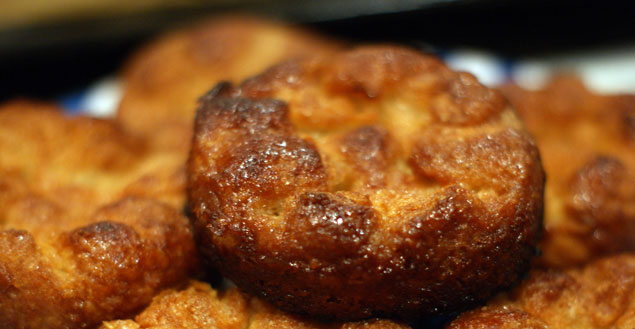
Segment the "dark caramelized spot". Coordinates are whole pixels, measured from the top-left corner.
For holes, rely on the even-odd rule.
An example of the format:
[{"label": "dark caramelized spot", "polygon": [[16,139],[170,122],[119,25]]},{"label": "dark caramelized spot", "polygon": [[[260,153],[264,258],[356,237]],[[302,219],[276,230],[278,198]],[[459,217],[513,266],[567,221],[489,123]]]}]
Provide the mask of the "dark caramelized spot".
[{"label": "dark caramelized spot", "polygon": [[374,212],[369,203],[361,204],[345,197],[330,193],[316,192],[308,192],[299,196],[294,203],[294,209],[287,213],[286,224],[289,229],[289,237],[297,243],[296,247],[306,249],[311,256],[327,260],[338,259],[348,256],[354,256],[360,252],[360,248],[368,239],[375,220]]},{"label": "dark caramelized spot", "polygon": [[218,83],[211,89],[204,94],[198,99],[198,103],[202,103],[211,102],[215,97],[220,96],[230,96],[232,90],[232,86],[231,82],[226,81],[222,81]]},{"label": "dark caramelized spot", "polygon": [[250,134],[265,131],[269,129],[288,130],[290,123],[288,120],[287,107],[285,103],[279,100],[265,99],[256,100],[239,97],[227,98],[229,97],[215,97],[211,101],[203,102],[198,111],[196,126],[202,129],[210,130],[219,129],[238,129]]},{"label": "dark caramelized spot", "polygon": [[487,221],[488,212],[484,209],[481,201],[476,199],[472,196],[463,188],[459,186],[450,186],[443,191],[442,195],[434,206],[424,214],[413,217],[405,227],[405,234],[418,243],[418,247],[425,249],[431,248],[439,243],[441,239],[450,244],[457,243],[453,240],[460,241],[460,237],[454,236],[457,233],[470,235],[480,230],[480,223]]},{"label": "dark caramelized spot", "polygon": [[321,187],[324,183],[325,175],[320,156],[315,147],[310,143],[297,137],[280,135],[263,135],[254,137],[238,147],[232,150],[232,154],[224,154],[227,158],[219,160],[219,167],[224,168],[217,178],[217,183],[221,194],[230,194],[234,191],[247,191],[250,195],[270,198],[287,196],[293,191],[297,189]]},{"label": "dark caramelized spot", "polygon": [[74,252],[83,270],[90,272],[116,280],[127,280],[134,279],[143,274],[135,269],[139,266],[142,248],[140,239],[137,233],[129,226],[124,224],[109,222],[100,222],[75,230],[68,235],[67,242]]}]

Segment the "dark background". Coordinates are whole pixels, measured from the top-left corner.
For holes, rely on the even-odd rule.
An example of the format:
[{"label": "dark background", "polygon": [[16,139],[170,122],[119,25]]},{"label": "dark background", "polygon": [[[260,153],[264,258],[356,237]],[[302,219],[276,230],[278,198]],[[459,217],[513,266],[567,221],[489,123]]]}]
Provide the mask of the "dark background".
[{"label": "dark background", "polygon": [[165,9],[109,17],[49,23],[42,25],[0,30],[0,101],[16,97],[31,97],[41,99],[49,99],[84,88],[99,78],[117,71],[121,64],[136,47],[162,31],[214,14],[239,10],[267,15],[306,25],[315,30],[352,41],[385,41],[400,42],[420,47],[433,46],[439,49],[470,47],[493,52],[511,59],[523,56],[538,56],[566,51],[587,50],[619,45],[631,45],[635,43],[635,2],[617,1],[541,1],[441,0],[361,1],[327,0],[323,1],[269,1],[266,6],[245,2],[241,5],[209,6],[191,8]]}]

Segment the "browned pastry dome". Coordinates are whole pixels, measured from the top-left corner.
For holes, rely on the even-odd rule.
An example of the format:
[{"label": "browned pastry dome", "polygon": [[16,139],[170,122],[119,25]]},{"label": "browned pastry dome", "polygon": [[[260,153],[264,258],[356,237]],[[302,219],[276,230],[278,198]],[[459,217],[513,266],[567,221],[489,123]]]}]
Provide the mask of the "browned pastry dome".
[{"label": "browned pastry dome", "polygon": [[512,284],[526,271],[541,229],[543,175],[537,150],[519,120],[498,94],[481,85],[470,74],[453,72],[436,59],[406,48],[364,47],[331,56],[292,61],[277,66],[235,87],[222,83],[202,98],[195,124],[195,133],[188,171],[188,192],[203,253],[213,261],[221,272],[246,291],[261,296],[282,309],[316,317],[352,320],[376,316],[395,316],[405,318],[456,311],[489,297],[498,289]]},{"label": "browned pastry dome", "polygon": [[448,329],[523,329],[527,328],[554,329],[576,328],[583,329],[602,329],[606,328],[625,329],[635,328],[635,254],[625,254],[620,256],[607,257],[588,264],[582,269],[570,269],[565,272],[556,270],[534,270],[526,281],[509,293],[501,294],[487,306],[464,314],[449,325]]},{"label": "browned pastry dome", "polygon": [[136,133],[151,136],[154,144],[162,148],[172,149],[182,155],[182,162],[187,157],[197,98],[220,80],[238,81],[261,72],[270,66],[286,59],[331,51],[336,47],[333,43],[310,33],[281,24],[257,18],[241,16],[227,16],[214,18],[160,37],[139,50],[128,62],[123,72],[124,92],[117,116],[125,128]]},{"label": "browned pastry dome", "polygon": [[122,320],[105,322],[100,329],[129,329],[152,328],[172,329],[181,328],[248,329],[405,329],[411,327],[393,321],[378,319],[357,322],[343,323],[320,323],[285,313],[256,298],[250,297],[241,293],[235,288],[219,292],[202,282],[192,281],[187,288],[180,291],[171,289],[163,292],[152,300],[152,304],[132,320]]},{"label": "browned pastry dome", "polygon": [[578,78],[571,76],[562,76],[553,80],[541,91],[528,91],[512,85],[502,88],[525,121],[529,131],[533,134],[539,147],[547,176],[545,196],[545,238],[541,243],[543,265],[563,267],[587,262],[591,259],[600,255],[635,249],[635,95],[599,95],[589,92]]},{"label": "browned pastry dome", "polygon": [[196,264],[196,253],[191,228],[187,219],[179,213],[184,198],[170,188],[174,184],[183,184],[183,174],[173,177],[172,165],[159,154],[147,153],[144,141],[122,133],[120,127],[111,121],[81,117],[69,118],[53,106],[27,102],[15,102],[0,107],[0,234],[0,328],[78,328],[93,327],[105,320],[131,315],[151,301],[152,296],[166,287],[184,281]]}]

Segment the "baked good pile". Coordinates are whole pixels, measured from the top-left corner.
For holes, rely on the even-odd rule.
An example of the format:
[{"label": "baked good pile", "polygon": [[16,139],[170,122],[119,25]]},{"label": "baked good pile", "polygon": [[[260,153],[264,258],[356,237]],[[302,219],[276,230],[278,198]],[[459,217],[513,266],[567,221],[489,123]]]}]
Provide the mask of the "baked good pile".
[{"label": "baked good pile", "polygon": [[[452,71],[436,58],[413,49],[395,45],[354,45],[332,40],[290,26],[255,18],[230,16],[219,18],[163,36],[135,53],[122,72],[124,95],[115,119],[69,116],[53,105],[18,99],[0,107],[0,328],[408,328],[412,327],[485,328],[635,328],[635,95],[595,95],[573,76],[560,77],[538,92],[507,84],[496,90],[485,87],[468,73]],[[217,272],[227,279],[221,284],[211,279]]]}]

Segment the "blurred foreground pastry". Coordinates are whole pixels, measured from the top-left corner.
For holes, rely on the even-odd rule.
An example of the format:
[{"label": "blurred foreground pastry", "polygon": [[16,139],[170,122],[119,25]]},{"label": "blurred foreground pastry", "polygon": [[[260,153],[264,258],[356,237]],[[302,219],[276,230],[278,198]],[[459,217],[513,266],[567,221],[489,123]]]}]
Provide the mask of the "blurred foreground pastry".
[{"label": "blurred foreground pastry", "polygon": [[323,319],[355,320],[375,316],[410,318],[462,310],[515,283],[527,269],[541,230],[543,174],[536,147],[518,119],[499,94],[479,84],[471,74],[453,72],[436,59],[408,49],[382,46],[360,48],[330,56],[285,62],[235,87],[223,82],[201,99],[188,171],[188,190],[201,249],[220,271],[244,290],[263,297],[282,309]]},{"label": "blurred foreground pastry", "polygon": [[107,322],[102,325],[101,329],[124,329],[157,328],[170,329],[175,328],[256,329],[278,329],[295,328],[310,329],[405,329],[410,327],[406,325],[387,320],[376,319],[349,323],[321,323],[284,313],[258,299],[241,293],[235,287],[223,292],[218,292],[205,283],[193,281],[187,288],[179,291],[175,290],[168,290],[153,299],[152,304],[132,320],[123,320]]},{"label": "blurred foreground pastry", "polygon": [[514,105],[536,139],[547,175],[545,198],[545,238],[541,245],[543,263],[549,266],[566,266],[584,263],[600,255],[628,250],[635,250],[635,95],[618,95],[606,96],[594,94],[588,91],[579,79],[571,76],[563,76],[554,80],[541,91],[528,91],[515,86],[507,86],[501,89]]},{"label": "blurred foreground pastry", "polygon": [[171,148],[183,155],[183,160],[187,157],[197,99],[218,82],[223,80],[238,81],[264,70],[270,66],[286,59],[328,52],[333,50],[336,46],[330,42],[312,34],[277,23],[250,17],[229,16],[214,18],[194,26],[170,33],[149,44],[135,54],[127,64],[123,72],[124,92],[117,116],[126,128],[136,133],[151,136],[155,144],[162,148]]},{"label": "blurred foreground pastry", "polygon": [[485,307],[464,314],[449,325],[448,329],[470,329],[525,328],[556,329],[563,328],[597,329],[604,328],[627,329],[635,328],[635,254],[625,254],[604,258],[590,263],[581,269],[571,269],[566,271],[552,270],[533,270],[528,279],[510,293],[502,294]]},{"label": "blurred foreground pastry", "polygon": [[0,328],[78,328],[93,327],[105,320],[129,316],[149,303],[154,295],[163,289],[186,280],[196,263],[194,243],[189,222],[180,212],[182,205],[182,187],[175,193],[172,186],[182,184],[182,174],[174,174],[172,165],[160,154],[148,153],[144,141],[127,135],[114,122],[82,117],[70,118],[53,106],[23,101],[0,105],[0,235]]}]

